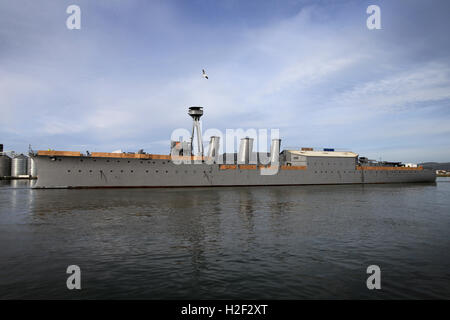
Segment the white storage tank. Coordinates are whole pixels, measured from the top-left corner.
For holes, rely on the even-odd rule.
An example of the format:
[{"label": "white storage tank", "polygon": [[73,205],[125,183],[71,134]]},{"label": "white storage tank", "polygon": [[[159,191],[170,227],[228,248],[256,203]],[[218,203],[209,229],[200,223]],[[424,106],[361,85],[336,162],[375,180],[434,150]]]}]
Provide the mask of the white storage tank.
[{"label": "white storage tank", "polygon": [[27,170],[28,158],[22,154],[17,156],[16,156],[12,159],[11,168],[11,176],[16,177],[24,175],[27,175]]}]

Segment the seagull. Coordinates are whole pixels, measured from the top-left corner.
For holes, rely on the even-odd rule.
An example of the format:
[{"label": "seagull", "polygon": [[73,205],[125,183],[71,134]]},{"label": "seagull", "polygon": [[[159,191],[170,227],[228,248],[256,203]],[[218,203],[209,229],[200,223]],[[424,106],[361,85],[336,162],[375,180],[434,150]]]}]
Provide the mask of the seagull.
[{"label": "seagull", "polygon": [[202,69],[202,76],[207,79],[208,79],[208,75],[206,73],[204,69]]}]

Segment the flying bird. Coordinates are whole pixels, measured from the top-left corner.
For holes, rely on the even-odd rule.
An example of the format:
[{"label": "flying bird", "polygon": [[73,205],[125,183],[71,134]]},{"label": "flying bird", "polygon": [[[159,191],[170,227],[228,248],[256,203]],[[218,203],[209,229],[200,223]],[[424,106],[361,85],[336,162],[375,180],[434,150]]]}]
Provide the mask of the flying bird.
[{"label": "flying bird", "polygon": [[208,79],[208,75],[206,73],[204,69],[202,69],[202,76],[207,79]]}]

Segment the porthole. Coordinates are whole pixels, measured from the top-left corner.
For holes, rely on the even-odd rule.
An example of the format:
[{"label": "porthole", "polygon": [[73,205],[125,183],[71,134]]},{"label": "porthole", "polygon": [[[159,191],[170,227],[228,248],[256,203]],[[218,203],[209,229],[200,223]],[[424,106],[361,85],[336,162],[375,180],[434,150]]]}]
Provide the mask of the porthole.
[{"label": "porthole", "polygon": [[166,173],[168,173],[167,169],[165,172]]},{"label": "porthole", "polygon": [[146,173],[150,172],[148,171],[150,170],[146,170]]},{"label": "porthole", "polygon": [[113,171],[114,170],[110,170],[111,174]]},{"label": "porthole", "polygon": [[132,173],[135,171],[131,170],[131,174]]},{"label": "porthole", "polygon": [[79,173],[83,172],[81,171],[83,170],[78,170]]},{"label": "porthole", "polygon": [[70,171],[72,170],[67,170],[68,173],[72,172]]}]

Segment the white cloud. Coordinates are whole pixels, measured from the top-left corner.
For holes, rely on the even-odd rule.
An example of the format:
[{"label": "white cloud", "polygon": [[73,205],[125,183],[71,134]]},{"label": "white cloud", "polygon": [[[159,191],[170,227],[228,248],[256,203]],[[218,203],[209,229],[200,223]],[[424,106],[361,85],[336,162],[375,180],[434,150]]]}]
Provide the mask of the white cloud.
[{"label": "white cloud", "polygon": [[270,79],[264,94],[271,94],[288,88],[294,86],[296,90],[301,90],[320,83],[320,81],[328,78],[332,74],[340,71],[346,67],[351,65],[354,61],[353,59],[340,57],[336,58],[332,57],[328,59],[322,56],[318,57],[313,57],[307,60],[303,59],[293,64],[286,67],[276,75],[272,81]]},{"label": "white cloud", "polygon": [[363,102],[367,105],[373,107],[392,107],[396,105],[401,107],[410,104],[419,102],[440,100],[450,98],[450,71],[449,67],[445,65],[429,64],[430,65],[416,67],[407,71],[402,71],[397,74],[389,75],[385,78],[361,84],[346,92],[339,94],[335,99],[340,105],[351,104],[355,104]]},{"label": "white cloud", "polygon": [[[24,19],[31,13],[23,12],[15,30],[14,19],[8,19],[11,32],[1,32],[0,40],[20,51],[0,54],[3,63],[8,69],[0,70],[0,103],[2,131],[20,137],[27,146],[29,140],[70,136],[74,145],[94,145],[96,149],[143,145],[166,149],[160,141],[167,141],[173,129],[191,126],[186,107],[197,105],[205,106],[203,128],[279,128],[285,144],[336,143],[358,147],[359,141],[378,140],[376,148],[389,143],[392,137],[401,137],[396,128],[404,128],[401,139],[413,136],[418,132],[448,136],[448,131],[442,129],[443,123],[428,114],[426,125],[420,125],[420,111],[432,104],[446,121],[449,116],[441,103],[450,100],[449,61],[417,58],[411,48],[395,46],[394,29],[388,34],[366,31],[364,20],[354,12],[338,13],[339,6],[309,6],[284,19],[248,26],[219,26],[213,23],[207,27],[198,21],[190,21],[179,8],[152,4],[153,13],[137,12],[135,5],[118,1],[107,6],[89,6],[89,13],[80,33],[71,33],[55,28],[60,18],[56,9],[52,7],[44,15],[51,23],[47,25],[48,33],[33,29],[34,23]],[[383,119],[385,115],[408,114],[408,125],[397,119]],[[211,79],[201,79],[201,68],[206,68]],[[124,23],[131,14],[137,14],[134,20]],[[343,16],[354,22],[343,21]]]},{"label": "white cloud", "polygon": [[450,70],[448,66],[432,63],[424,66],[413,67],[406,71],[401,70],[393,74],[386,74],[383,78],[370,81],[359,84],[335,95],[330,100],[319,114],[316,121],[322,125],[350,124],[359,121],[371,119],[386,114],[405,113],[414,113],[418,104],[426,103],[430,105],[437,101],[450,99]]}]

